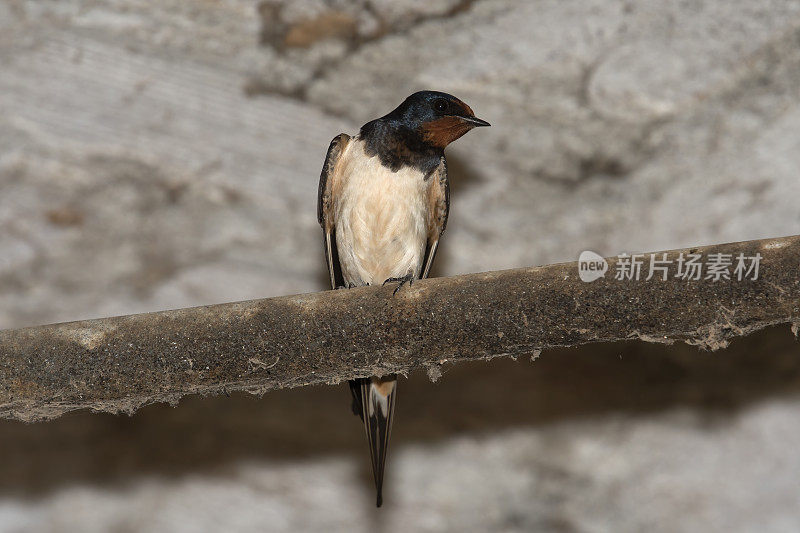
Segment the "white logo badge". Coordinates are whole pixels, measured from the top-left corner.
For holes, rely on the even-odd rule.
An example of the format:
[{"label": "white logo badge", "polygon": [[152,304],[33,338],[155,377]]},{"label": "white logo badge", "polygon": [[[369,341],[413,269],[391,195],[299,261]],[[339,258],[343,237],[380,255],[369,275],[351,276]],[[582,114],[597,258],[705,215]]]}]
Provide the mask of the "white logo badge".
[{"label": "white logo badge", "polygon": [[603,257],[596,253],[588,250],[581,253],[578,260],[579,276],[583,282],[592,282],[604,276],[608,269],[608,263]]}]

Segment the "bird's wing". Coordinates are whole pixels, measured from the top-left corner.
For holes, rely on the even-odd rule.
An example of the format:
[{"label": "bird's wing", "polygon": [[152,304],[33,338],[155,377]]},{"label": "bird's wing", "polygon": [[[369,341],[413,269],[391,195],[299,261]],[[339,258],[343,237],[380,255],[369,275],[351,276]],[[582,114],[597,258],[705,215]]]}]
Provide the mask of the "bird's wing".
[{"label": "bird's wing", "polygon": [[428,192],[428,206],[427,243],[423,270],[421,278],[427,278],[432,264],[436,254],[440,238],[445,229],[449,212],[449,184],[447,173],[446,159],[442,157],[440,163],[429,178],[430,182]]},{"label": "bird's wing", "polygon": [[330,276],[332,289],[336,289],[339,281],[343,284],[335,242],[335,233],[334,199],[341,184],[337,165],[345,148],[351,140],[349,135],[342,133],[333,139],[328,149],[325,162],[321,174],[319,184],[317,213],[318,221],[323,228],[326,259]]}]

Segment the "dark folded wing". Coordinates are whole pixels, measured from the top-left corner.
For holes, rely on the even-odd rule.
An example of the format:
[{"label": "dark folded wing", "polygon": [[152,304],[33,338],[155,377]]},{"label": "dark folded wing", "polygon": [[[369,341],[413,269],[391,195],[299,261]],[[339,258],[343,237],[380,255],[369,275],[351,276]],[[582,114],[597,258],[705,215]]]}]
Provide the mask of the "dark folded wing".
[{"label": "dark folded wing", "polygon": [[438,248],[440,238],[445,229],[449,212],[449,184],[447,173],[446,159],[442,157],[439,165],[429,177],[430,183],[428,191],[428,228],[427,243],[421,278],[427,278]]},{"label": "dark folded wing", "polygon": [[344,150],[350,140],[350,136],[343,133],[333,139],[329,146],[319,182],[317,214],[318,221],[323,229],[323,234],[326,260],[330,276],[332,290],[343,284],[336,247],[335,234],[334,200],[339,188],[339,177],[337,173],[337,165]]}]

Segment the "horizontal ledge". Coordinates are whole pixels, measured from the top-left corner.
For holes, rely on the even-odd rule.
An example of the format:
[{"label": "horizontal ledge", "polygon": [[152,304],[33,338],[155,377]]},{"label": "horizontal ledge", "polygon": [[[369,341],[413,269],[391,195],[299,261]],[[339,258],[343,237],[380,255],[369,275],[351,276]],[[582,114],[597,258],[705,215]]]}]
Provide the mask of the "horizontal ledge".
[{"label": "horizontal ledge", "polygon": [[[589,283],[580,280],[578,262],[416,281],[392,296],[393,286],[367,287],[0,331],[0,417],[29,421],[49,419],[75,409],[130,413],[146,403],[175,402],[187,394],[214,394],[240,390],[260,394],[273,389],[323,383],[334,384],[351,378],[426,368],[434,374],[443,362],[536,354],[545,349],[630,339],[666,343],[681,341],[712,350],[725,347],[730,339],[776,324],[791,324],[796,334],[800,318],[800,236],[706,246],[638,256],[608,258],[606,275]],[[698,280],[677,277],[679,265],[684,271],[690,254],[698,254],[705,269]],[[750,268],[758,255],[758,273],[736,270],[739,254]],[[729,274],[715,281],[711,262]],[[641,261],[639,280],[627,267]],[[603,261],[597,257],[596,268],[602,268]]]}]

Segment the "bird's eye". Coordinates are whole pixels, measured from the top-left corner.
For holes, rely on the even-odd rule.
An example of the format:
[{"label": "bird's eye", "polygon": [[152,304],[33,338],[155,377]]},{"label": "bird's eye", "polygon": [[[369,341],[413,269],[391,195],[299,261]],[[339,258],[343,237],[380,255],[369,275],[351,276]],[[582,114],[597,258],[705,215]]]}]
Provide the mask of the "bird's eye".
[{"label": "bird's eye", "polygon": [[442,99],[437,99],[434,103],[433,108],[434,106],[434,110],[441,113],[446,111],[448,107],[448,105],[446,101]]}]

